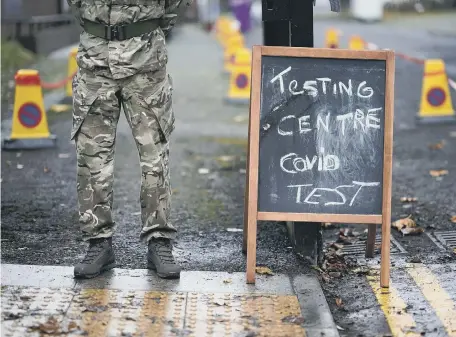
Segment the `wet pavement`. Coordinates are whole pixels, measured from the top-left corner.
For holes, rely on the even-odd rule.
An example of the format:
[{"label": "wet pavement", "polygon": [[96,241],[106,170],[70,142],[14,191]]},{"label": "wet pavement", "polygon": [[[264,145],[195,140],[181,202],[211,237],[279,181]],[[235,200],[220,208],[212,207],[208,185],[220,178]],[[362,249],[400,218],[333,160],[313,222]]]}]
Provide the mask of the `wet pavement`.
[{"label": "wet pavement", "polygon": [[282,274],[258,276],[256,285],[246,285],[244,273],[187,271],[183,273],[180,280],[162,280],[148,270],[115,269],[95,279],[74,282],[72,276],[72,267],[2,265],[2,326],[3,336],[39,336],[46,334],[61,336],[211,336],[319,336],[338,336],[337,329],[333,321],[319,284],[311,274],[292,277]]},{"label": "wet pavement", "polygon": [[[327,247],[338,239],[337,253],[344,252],[342,268],[331,270],[331,262],[323,269],[313,270],[292,252],[285,225],[272,222],[259,223],[257,263],[290,280],[304,275],[313,289],[320,289],[319,279],[330,308],[319,312],[313,290],[292,287],[286,295],[295,298],[287,302],[298,301],[301,314],[307,313],[303,305],[313,305],[313,314],[320,318],[331,313],[341,336],[403,336],[407,335],[456,336],[455,320],[456,284],[455,224],[450,220],[456,213],[455,185],[456,181],[456,127],[452,125],[418,126],[415,122],[420,96],[423,66],[397,57],[396,64],[394,155],[393,168],[393,220],[410,216],[425,232],[419,235],[404,236],[393,228],[391,288],[387,295],[378,289],[378,258],[367,261],[363,258],[364,226],[340,225],[324,230]],[[245,257],[241,252],[248,106],[230,106],[222,102],[228,91],[228,77],[223,74],[222,51],[214,39],[195,26],[182,26],[169,44],[169,66],[175,85],[176,130],[171,141],[171,173],[174,192],[172,218],[179,231],[175,252],[186,274],[196,271],[232,272],[241,289],[245,268]],[[74,145],[68,140],[71,123],[70,112],[48,115],[51,131],[58,136],[57,148],[30,152],[2,152],[2,264],[62,266],[51,270],[67,275],[64,284],[42,285],[6,282],[18,270],[2,265],[2,296],[19,304],[22,291],[43,297],[43,288],[63,287],[71,298],[85,297],[70,277],[72,264],[83,255],[85,248],[78,233],[75,174],[76,166]],[[148,287],[146,272],[146,248],[140,245],[139,181],[140,173],[135,146],[125,118],[121,117],[117,135],[114,208],[114,213],[118,228],[114,238],[118,267],[130,270],[141,285],[137,288],[131,283],[135,315],[151,295],[147,292],[169,293],[185,303],[194,290],[173,288]],[[332,25],[344,31],[340,47],[346,47],[350,34],[359,34],[366,40],[383,48],[393,49],[417,58],[442,58],[446,63],[448,76],[456,80],[455,36],[448,32],[452,18],[429,18],[425,24],[404,20],[364,26],[356,22],[320,20],[315,23],[315,47],[323,46],[325,29]],[[126,293],[102,291],[93,295],[95,299],[124,298]],[[245,38],[250,45],[261,43],[261,31],[257,29]],[[205,294],[234,292],[221,280],[218,290],[202,289]],[[431,177],[429,170],[448,170],[448,175]],[[355,233],[340,236],[339,227],[355,229]],[[189,313],[181,312],[179,331],[185,331],[187,326],[182,319]],[[75,318],[78,327],[94,314],[88,309],[87,318]],[[117,289],[124,281],[117,282],[105,284],[106,289]],[[198,298],[193,301],[206,309],[211,306]],[[189,288],[190,279],[184,277],[179,284]],[[135,320],[124,319],[125,326],[136,326]],[[418,198],[412,202],[401,202],[402,197]],[[309,330],[324,332],[320,322],[317,327]],[[456,106],[456,92],[452,90],[453,106]],[[246,321],[234,319],[233,327]],[[266,293],[273,296],[276,290],[271,288]],[[125,335],[137,335],[126,328]],[[117,304],[108,310],[120,310]],[[443,141],[442,146],[428,147]],[[157,317],[168,317],[162,311]],[[16,324],[6,321],[4,327]]]}]

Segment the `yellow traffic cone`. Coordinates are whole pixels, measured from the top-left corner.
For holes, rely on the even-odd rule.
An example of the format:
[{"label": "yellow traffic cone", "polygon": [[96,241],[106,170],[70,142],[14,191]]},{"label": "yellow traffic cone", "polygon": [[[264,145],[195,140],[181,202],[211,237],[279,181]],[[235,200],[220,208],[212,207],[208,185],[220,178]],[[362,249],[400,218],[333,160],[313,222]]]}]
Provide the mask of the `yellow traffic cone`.
[{"label": "yellow traffic cone", "polygon": [[244,47],[244,38],[242,34],[238,33],[233,35],[228,39],[228,42],[227,47],[224,54],[224,69],[226,73],[230,73],[231,72],[231,68],[234,62],[236,53],[239,49]]},{"label": "yellow traffic cone", "polygon": [[[77,71],[78,65],[77,67],[76,57],[78,50],[77,46],[71,50],[69,57],[68,64],[68,77],[72,77]],[[70,80],[66,85],[65,94],[66,92],[66,98],[72,98],[72,80]]]},{"label": "yellow traffic cone", "polygon": [[221,37],[223,33],[224,30],[225,32],[232,21],[229,17],[225,16],[220,16],[216,22],[215,27],[215,32],[216,38],[221,44]]},{"label": "yellow traffic cone", "polygon": [[456,118],[452,103],[444,61],[440,59],[431,59],[425,61],[421,96],[419,113],[417,118],[419,123],[451,123],[456,122]]},{"label": "yellow traffic cone", "polygon": [[363,39],[359,36],[357,35],[353,35],[355,36],[351,36],[349,43],[349,49],[352,50],[364,50],[365,48],[365,43]]},{"label": "yellow traffic cone", "polygon": [[249,49],[245,48],[240,48],[236,53],[234,62],[231,69],[230,84],[228,95],[225,100],[229,103],[233,103],[248,104],[250,100],[251,74],[251,53]]},{"label": "yellow traffic cone", "polygon": [[335,49],[339,48],[339,38],[340,32],[337,30],[333,28],[329,28],[326,32],[325,43],[326,48],[331,48]]},{"label": "yellow traffic cone", "polygon": [[16,74],[15,79],[16,83],[13,115],[11,135],[9,139],[5,139],[1,147],[6,150],[35,149],[53,147],[56,145],[56,137],[50,134],[44,104],[40,78],[39,74],[37,70],[19,70]]},{"label": "yellow traffic cone", "polygon": [[240,26],[238,22],[236,21],[231,21],[228,25],[222,32],[221,37],[221,43],[224,49],[226,49],[228,46],[228,41],[230,37],[236,34],[240,34]]}]

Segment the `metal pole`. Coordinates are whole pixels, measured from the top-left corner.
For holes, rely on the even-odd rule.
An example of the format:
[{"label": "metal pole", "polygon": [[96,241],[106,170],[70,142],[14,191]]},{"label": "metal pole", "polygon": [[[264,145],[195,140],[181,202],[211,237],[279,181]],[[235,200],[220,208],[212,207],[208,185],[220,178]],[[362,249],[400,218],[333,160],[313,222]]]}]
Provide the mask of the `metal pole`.
[{"label": "metal pole", "polygon": [[[262,0],[263,39],[264,45],[273,46],[308,47],[314,47],[313,7],[314,5],[314,0]],[[287,227],[290,239],[296,253],[308,260],[313,264],[317,264],[321,260],[322,244],[322,232],[320,223],[287,222]]]}]

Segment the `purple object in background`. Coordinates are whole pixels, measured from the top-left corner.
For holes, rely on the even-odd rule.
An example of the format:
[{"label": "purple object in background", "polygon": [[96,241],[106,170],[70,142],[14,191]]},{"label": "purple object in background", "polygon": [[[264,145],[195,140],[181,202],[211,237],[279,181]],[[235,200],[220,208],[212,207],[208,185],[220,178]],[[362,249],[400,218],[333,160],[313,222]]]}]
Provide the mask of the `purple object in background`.
[{"label": "purple object in background", "polygon": [[252,0],[230,0],[230,5],[233,12],[237,20],[239,21],[240,25],[240,29],[243,34],[251,29],[251,17],[250,12],[252,4]]}]

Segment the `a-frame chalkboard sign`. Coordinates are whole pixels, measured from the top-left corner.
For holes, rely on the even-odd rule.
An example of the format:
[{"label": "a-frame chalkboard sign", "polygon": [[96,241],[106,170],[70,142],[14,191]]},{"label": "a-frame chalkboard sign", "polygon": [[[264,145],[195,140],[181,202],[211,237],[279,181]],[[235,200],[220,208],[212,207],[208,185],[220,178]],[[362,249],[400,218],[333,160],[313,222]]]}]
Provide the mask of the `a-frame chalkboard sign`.
[{"label": "a-frame chalkboard sign", "polygon": [[381,265],[381,287],[389,287],[391,197],[394,83],[395,60],[393,51],[360,51],[312,48],[253,46],[252,71],[244,225],[244,248],[247,252],[247,283],[255,283],[257,220],[284,221],[353,223],[368,224],[367,256],[373,256],[377,224],[382,224]]}]

